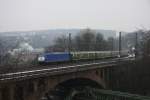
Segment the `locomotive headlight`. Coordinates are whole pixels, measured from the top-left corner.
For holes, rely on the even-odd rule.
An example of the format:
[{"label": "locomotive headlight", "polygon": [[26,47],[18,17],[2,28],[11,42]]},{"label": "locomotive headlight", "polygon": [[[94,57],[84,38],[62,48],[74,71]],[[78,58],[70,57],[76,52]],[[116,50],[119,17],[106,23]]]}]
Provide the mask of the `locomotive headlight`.
[{"label": "locomotive headlight", "polygon": [[45,61],[45,57],[44,56],[40,56],[39,58],[38,56],[38,61]]}]

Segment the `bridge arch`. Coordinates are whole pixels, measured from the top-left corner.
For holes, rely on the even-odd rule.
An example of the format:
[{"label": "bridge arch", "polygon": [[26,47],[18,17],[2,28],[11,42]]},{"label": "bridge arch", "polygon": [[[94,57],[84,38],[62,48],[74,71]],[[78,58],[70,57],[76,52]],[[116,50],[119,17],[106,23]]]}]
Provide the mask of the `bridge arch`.
[{"label": "bridge arch", "polygon": [[98,88],[104,88],[103,85],[96,81],[88,78],[75,78],[67,80],[66,80],[60,83],[55,86],[56,89],[60,87],[69,88],[81,86],[82,88],[82,86],[86,86]]},{"label": "bridge arch", "polygon": [[61,100],[65,95],[69,95],[68,94],[71,90],[76,89],[80,90],[80,89],[82,90],[86,87],[100,88],[102,89],[104,88],[103,85],[100,84],[96,81],[88,78],[84,78],[80,77],[81,78],[77,77],[79,78],[73,78],[59,82],[57,85],[56,84],[53,90],[51,90],[51,89],[46,92],[46,90],[43,97],[43,98],[47,98],[51,100],[55,100],[56,99]]},{"label": "bridge arch", "polygon": [[[54,95],[58,93],[54,93],[57,92],[61,90],[65,90],[66,92],[66,88],[68,90],[72,90],[73,88],[78,89],[76,88],[81,87],[83,90],[85,86],[88,87],[92,87],[99,88],[103,89],[106,88],[106,85],[104,80],[102,76],[101,78],[101,70],[94,70],[94,69],[92,70],[85,71],[74,73],[70,73],[69,75],[67,74],[59,75],[56,77],[52,78],[52,77],[48,79],[46,83],[48,83],[47,86],[45,85],[46,86],[46,90],[44,92],[43,90],[43,95],[42,97],[49,94],[50,94]],[[59,93],[62,94],[64,93]]]}]

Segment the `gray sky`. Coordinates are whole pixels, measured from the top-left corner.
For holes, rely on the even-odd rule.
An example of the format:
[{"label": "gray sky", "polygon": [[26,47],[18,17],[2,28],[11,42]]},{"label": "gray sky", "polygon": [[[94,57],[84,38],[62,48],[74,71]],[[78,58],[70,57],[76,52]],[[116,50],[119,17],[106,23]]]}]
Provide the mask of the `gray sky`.
[{"label": "gray sky", "polygon": [[0,31],[8,31],[37,30],[46,29],[67,28],[85,28],[87,27],[95,29],[112,29],[120,31],[133,31],[137,29],[135,28],[140,28],[144,27],[148,29],[150,28],[150,0],[0,0]]}]

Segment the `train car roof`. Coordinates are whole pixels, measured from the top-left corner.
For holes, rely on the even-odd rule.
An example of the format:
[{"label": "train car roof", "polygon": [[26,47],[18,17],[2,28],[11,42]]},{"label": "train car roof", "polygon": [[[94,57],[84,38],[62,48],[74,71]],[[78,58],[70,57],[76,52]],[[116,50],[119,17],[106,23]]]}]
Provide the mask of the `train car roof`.
[{"label": "train car roof", "polygon": [[69,52],[52,52],[48,53],[44,53],[41,55],[50,54],[69,54]]}]

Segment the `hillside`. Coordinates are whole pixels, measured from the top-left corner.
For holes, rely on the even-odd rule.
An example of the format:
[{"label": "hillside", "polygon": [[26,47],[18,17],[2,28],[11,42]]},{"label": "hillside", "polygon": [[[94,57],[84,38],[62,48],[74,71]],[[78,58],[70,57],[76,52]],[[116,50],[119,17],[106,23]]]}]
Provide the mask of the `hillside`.
[{"label": "hillside", "polygon": [[[52,30],[44,30],[30,31],[26,31],[10,32],[1,32],[0,35],[2,37],[8,41],[14,41],[10,43],[13,43],[15,41],[20,41],[18,42],[24,41],[28,42],[30,44],[35,48],[39,48],[48,46],[53,44],[54,39],[59,36],[61,35],[65,35],[67,37],[69,33],[73,34],[71,35],[74,36],[79,33],[81,29],[54,29]],[[100,33],[104,35],[104,38],[113,37],[117,36],[116,35],[116,32],[113,30],[104,30],[96,29],[93,31],[97,31],[95,32]]]}]

